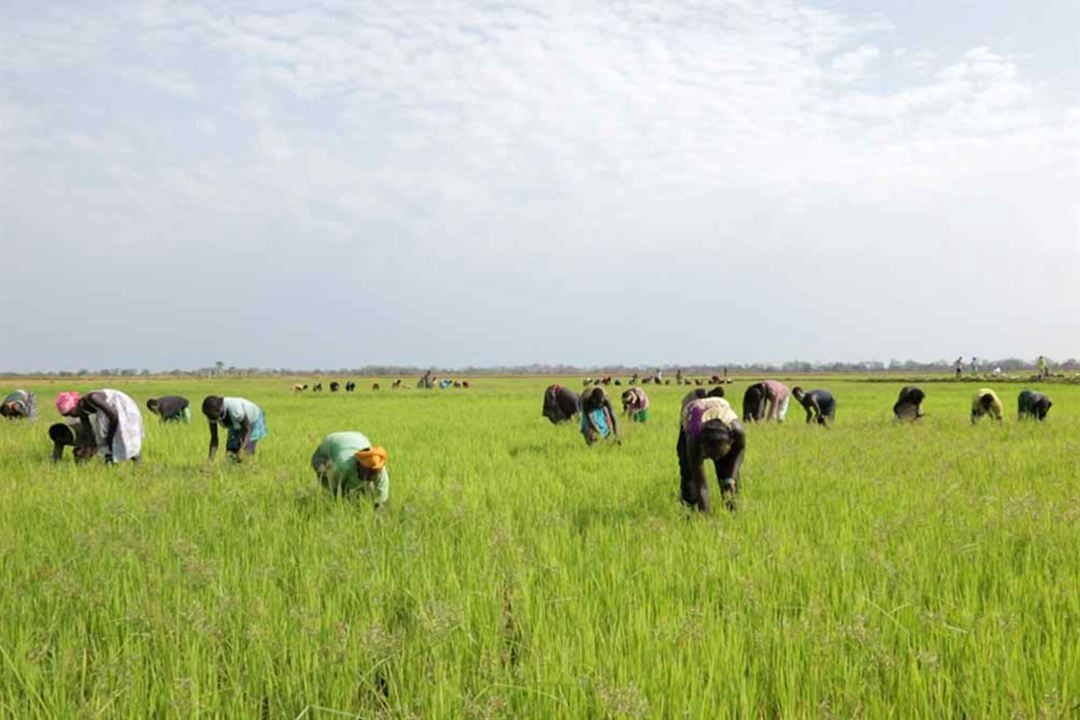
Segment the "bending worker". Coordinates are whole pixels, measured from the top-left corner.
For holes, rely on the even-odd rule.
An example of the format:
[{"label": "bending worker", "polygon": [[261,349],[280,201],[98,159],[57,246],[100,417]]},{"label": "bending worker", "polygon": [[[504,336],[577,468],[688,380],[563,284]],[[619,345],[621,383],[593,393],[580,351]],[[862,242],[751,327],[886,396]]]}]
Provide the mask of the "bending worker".
[{"label": "bending worker", "polygon": [[599,386],[593,386],[580,395],[581,417],[581,432],[586,442],[590,446],[600,439],[614,438],[617,442],[619,438],[616,417],[609,399],[603,388]]},{"label": "bending worker", "polygon": [[363,433],[353,431],[333,433],[325,437],[312,456],[311,465],[323,487],[336,495],[344,496],[359,493],[371,497],[376,511],[387,502],[389,495],[389,478],[387,468],[388,455],[385,449],[373,445]]},{"label": "bending worker", "polygon": [[647,421],[650,415],[649,406],[649,399],[647,394],[641,387],[631,387],[622,393],[621,399],[624,413],[634,422],[643,422]]},{"label": "bending worker", "polygon": [[921,404],[925,397],[925,393],[919,388],[915,386],[905,386],[900,391],[897,402],[893,405],[893,411],[894,415],[898,421],[914,421],[920,419],[923,415],[921,408]]},{"label": "bending worker", "polygon": [[744,394],[743,403],[743,421],[773,420],[784,423],[789,406],[791,393],[785,384],[774,380],[767,380],[749,386]]},{"label": "bending worker", "polygon": [[744,392],[743,401],[743,413],[742,420],[745,422],[755,422],[764,420],[766,413],[766,394],[764,383],[758,382],[748,386]]},{"label": "bending worker", "polygon": [[106,463],[121,462],[127,460],[138,461],[144,433],[141,414],[135,401],[125,393],[110,388],[90,392],[83,396],[76,392],[61,392],[56,399],[56,408],[62,416],[79,419],[86,436],[92,438],[95,446],[104,456]]},{"label": "bending worker", "polygon": [[146,404],[151,413],[158,415],[162,422],[179,422],[190,423],[191,415],[189,399],[179,396],[164,396],[164,397],[148,399]]},{"label": "bending worker", "polygon": [[239,460],[242,451],[246,451],[250,456],[255,454],[257,442],[268,434],[264,412],[258,405],[244,398],[212,396],[207,396],[202,403],[202,411],[209,421],[210,431],[209,459],[214,459],[219,445],[218,434],[218,423],[227,428],[227,439],[226,450],[234,460]]},{"label": "bending worker", "polygon": [[1018,410],[1020,419],[1035,419],[1040,421],[1044,421],[1053,403],[1046,395],[1040,392],[1025,389],[1021,391],[1018,397]]},{"label": "bending worker", "polygon": [[995,418],[999,422],[1003,421],[1004,411],[1003,406],[1000,400],[994,391],[988,388],[983,388],[978,390],[972,401],[971,414],[971,421],[974,425],[985,415],[989,415]]},{"label": "bending worker", "polygon": [[7,395],[0,405],[0,415],[10,420],[23,419],[36,420],[36,399],[34,393],[20,389],[16,389]]},{"label": "bending worker", "polygon": [[80,420],[66,423],[55,423],[50,426],[48,433],[53,445],[52,461],[58,462],[63,458],[64,448],[69,446],[73,448],[74,459],[78,463],[90,460],[96,453],[97,449],[92,435],[88,434]]},{"label": "bending worker", "polygon": [[706,458],[713,461],[719,485],[727,507],[734,510],[734,499],[738,489],[739,475],[745,448],[745,431],[734,411],[725,399],[718,397],[699,398],[691,394],[684,401],[677,444],[680,472],[681,499],[686,505],[704,512],[710,512],[710,499],[704,465]]},{"label": "bending worker", "polygon": [[577,393],[559,384],[554,384],[547,387],[544,394],[542,413],[553,425],[570,420],[579,412],[579,397]]},{"label": "bending worker", "polygon": [[807,392],[796,386],[792,391],[792,395],[803,405],[806,410],[807,416],[806,423],[814,421],[821,425],[827,425],[835,422],[836,404],[835,398],[829,391],[821,389],[812,390]]}]

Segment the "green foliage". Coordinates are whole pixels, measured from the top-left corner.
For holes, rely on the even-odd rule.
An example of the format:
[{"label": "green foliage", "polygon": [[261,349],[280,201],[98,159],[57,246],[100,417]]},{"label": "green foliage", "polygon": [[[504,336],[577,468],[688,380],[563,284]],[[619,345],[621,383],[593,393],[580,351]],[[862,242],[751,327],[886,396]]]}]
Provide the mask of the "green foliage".
[{"label": "green foliage", "polygon": [[[120,384],[143,406],[149,395],[185,394],[196,410],[205,393],[242,395],[264,405],[270,433],[252,461],[206,463],[206,424],[164,425],[149,417],[141,466],[51,465],[47,432],[57,386],[37,386],[42,417],[35,424],[3,422],[0,438],[0,717],[293,717],[336,718],[326,708],[374,718],[1072,717],[1080,703],[1080,387],[1052,387],[1055,405],[1045,425],[1015,420],[1016,387],[995,386],[1011,413],[1004,423],[969,424],[971,386],[932,385],[920,425],[894,425],[889,411],[898,387],[819,379],[798,384],[831,388],[838,398],[838,424],[829,430],[805,424],[795,404],[785,425],[752,425],[738,513],[691,517],[678,504],[676,417],[684,387],[649,388],[654,415],[648,424],[623,423],[624,444],[586,448],[573,425],[553,426],[540,416],[543,380],[475,379],[467,390],[371,390],[368,377],[357,394],[292,394],[286,381],[252,380],[159,381],[133,377]],[[391,501],[378,516],[367,502],[337,501],[321,491],[307,462],[325,433],[358,429],[390,450]],[[737,409],[745,383],[728,386]]]}]

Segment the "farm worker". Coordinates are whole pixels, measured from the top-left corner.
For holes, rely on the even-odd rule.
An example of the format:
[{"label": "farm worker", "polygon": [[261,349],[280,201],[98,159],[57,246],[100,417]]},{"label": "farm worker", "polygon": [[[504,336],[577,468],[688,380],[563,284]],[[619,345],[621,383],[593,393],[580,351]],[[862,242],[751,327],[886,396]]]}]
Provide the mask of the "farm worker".
[{"label": "farm worker", "polygon": [[581,417],[581,431],[588,446],[594,444],[597,440],[612,437],[618,441],[619,437],[616,417],[610,402],[603,388],[599,386],[593,386],[580,395]]},{"label": "farm worker", "polygon": [[745,447],[745,432],[737,415],[725,399],[717,397],[688,397],[681,410],[679,435],[676,448],[679,457],[681,494],[682,501],[689,506],[705,512],[710,512],[710,500],[704,465],[706,459],[712,459],[725,503],[729,509],[734,509],[734,497],[737,492],[739,475]]},{"label": "farm worker", "polygon": [[983,415],[991,415],[999,422],[1003,420],[1004,411],[1002,403],[996,394],[991,389],[985,388],[978,390],[972,401],[971,416],[971,420],[974,425]]},{"label": "farm worker", "polygon": [[829,391],[821,389],[812,390],[808,392],[803,391],[800,387],[796,387],[792,390],[792,394],[806,409],[807,416],[806,423],[814,421],[821,425],[827,425],[835,421],[836,405],[836,400]]},{"label": "farm worker", "polygon": [[244,398],[232,397],[207,396],[202,403],[202,411],[209,421],[210,431],[209,460],[214,458],[218,448],[218,423],[228,430],[226,450],[234,460],[239,460],[241,451],[246,451],[250,456],[255,453],[256,443],[267,435],[264,411],[256,404]]},{"label": "farm worker", "polygon": [[146,404],[151,413],[157,414],[162,422],[179,422],[190,423],[191,415],[189,399],[179,396],[165,396],[158,398],[149,398]]},{"label": "farm worker", "polygon": [[1052,405],[1052,403],[1046,395],[1040,392],[1025,389],[1019,393],[1018,400],[1019,419],[1024,419],[1029,418],[1044,421]]},{"label": "farm worker", "polygon": [[900,391],[897,402],[893,406],[893,413],[898,421],[912,421],[920,419],[923,415],[921,408],[921,403],[925,398],[925,393],[919,388],[915,386],[905,386]]},{"label": "farm worker", "polygon": [[36,419],[36,399],[34,393],[20,389],[16,389],[7,395],[0,406],[0,415],[10,420],[21,419]]},{"label": "farm worker", "polygon": [[790,400],[790,392],[787,386],[779,381],[771,380],[767,380],[762,383],[764,387],[766,400],[768,405],[768,410],[766,416],[766,420],[775,420],[782,423],[786,418]]},{"label": "farm worker", "polygon": [[103,389],[90,392],[83,396],[76,392],[64,392],[57,395],[56,404],[58,412],[63,416],[80,419],[86,435],[93,439],[94,444],[103,455],[106,463],[122,462],[127,460],[138,461],[141,451],[143,436],[142,416],[135,401],[125,393],[112,389]]},{"label": "farm worker", "polygon": [[542,413],[553,425],[569,420],[578,413],[580,400],[578,394],[568,388],[558,384],[553,384],[545,388]]},{"label": "farm worker", "polygon": [[649,404],[649,399],[646,392],[641,387],[632,387],[623,392],[621,398],[624,413],[628,416],[635,422],[643,422],[647,421],[650,415]]},{"label": "farm worker", "polygon": [[75,462],[84,462],[93,457],[97,449],[92,435],[88,435],[80,420],[66,423],[55,423],[49,427],[49,436],[54,445],[52,459],[55,463],[62,459],[64,448],[68,446],[72,446]]},{"label": "farm worker", "polygon": [[353,431],[332,433],[324,438],[312,456],[311,465],[323,487],[337,495],[361,493],[372,497],[376,511],[387,502],[389,495],[389,478],[387,468],[388,455],[385,449],[373,445],[363,433]]},{"label": "farm worker", "polygon": [[750,385],[744,393],[743,402],[743,421],[775,420],[781,423],[785,421],[789,406],[791,394],[787,386],[783,383],[773,380],[768,380]]},{"label": "farm worker", "polygon": [[742,420],[745,422],[754,422],[764,420],[766,415],[766,409],[767,395],[764,383],[758,382],[748,386],[743,395],[743,413]]},{"label": "farm worker", "polygon": [[1040,355],[1037,361],[1038,372],[1039,376],[1043,378],[1048,377],[1049,373],[1048,362],[1044,356]]}]

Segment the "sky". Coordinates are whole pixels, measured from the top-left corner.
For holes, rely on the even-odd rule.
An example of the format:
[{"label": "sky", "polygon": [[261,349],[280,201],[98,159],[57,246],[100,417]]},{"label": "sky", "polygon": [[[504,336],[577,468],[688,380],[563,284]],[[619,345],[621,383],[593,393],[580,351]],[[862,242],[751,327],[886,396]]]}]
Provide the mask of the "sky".
[{"label": "sky", "polygon": [[383,364],[453,367],[541,363],[653,365],[891,359],[1080,357],[1080,3],[705,2],[376,2],[50,3],[0,2],[0,371],[211,366],[333,368]]}]

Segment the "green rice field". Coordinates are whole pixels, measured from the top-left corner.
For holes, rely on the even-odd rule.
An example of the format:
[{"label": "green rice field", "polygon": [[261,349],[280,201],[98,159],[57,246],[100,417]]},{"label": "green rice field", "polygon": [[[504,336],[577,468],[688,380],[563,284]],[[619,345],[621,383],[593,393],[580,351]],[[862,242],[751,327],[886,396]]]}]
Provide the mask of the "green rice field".
[{"label": "green rice field", "polygon": [[[468,390],[389,390],[390,380],[360,378],[356,394],[293,394],[290,379],[165,380],[28,384],[39,396],[37,422],[0,422],[0,716],[14,718],[932,718],[1078,718],[1080,710],[1080,385],[993,385],[1009,411],[1003,424],[968,420],[975,383],[927,383],[926,417],[916,425],[895,425],[890,408],[901,385],[825,378],[786,379],[789,385],[830,388],[838,398],[837,424],[829,429],[808,425],[794,401],[786,424],[750,426],[738,511],[694,516],[680,507],[675,447],[681,387],[649,387],[653,414],[648,424],[623,423],[623,444],[586,447],[574,425],[553,426],[541,416],[542,391],[551,379],[478,378]],[[189,425],[162,425],[148,414],[141,465],[51,463],[47,426],[59,419],[51,402],[59,390],[117,387],[143,404],[150,395],[181,394],[191,398],[196,419]],[[359,429],[390,452],[391,499],[378,515],[364,500],[337,500],[321,490],[308,464],[324,434]],[[249,462],[207,461],[208,429],[197,408],[205,394],[242,395],[266,408],[269,435]],[[1022,386],[1047,391],[1055,404],[1045,424],[1016,421],[1015,398]],[[740,414],[743,379],[727,387]]]}]

